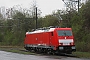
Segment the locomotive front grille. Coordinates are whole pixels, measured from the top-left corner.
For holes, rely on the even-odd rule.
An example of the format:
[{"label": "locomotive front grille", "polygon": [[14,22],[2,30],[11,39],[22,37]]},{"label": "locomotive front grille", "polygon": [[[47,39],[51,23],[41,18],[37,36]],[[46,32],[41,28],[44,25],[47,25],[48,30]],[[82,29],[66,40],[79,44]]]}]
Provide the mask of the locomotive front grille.
[{"label": "locomotive front grille", "polygon": [[71,50],[72,49],[71,46],[60,46],[59,45],[58,50]]},{"label": "locomotive front grille", "polygon": [[69,46],[65,46],[64,49],[66,50],[67,49],[71,49],[71,47]]}]

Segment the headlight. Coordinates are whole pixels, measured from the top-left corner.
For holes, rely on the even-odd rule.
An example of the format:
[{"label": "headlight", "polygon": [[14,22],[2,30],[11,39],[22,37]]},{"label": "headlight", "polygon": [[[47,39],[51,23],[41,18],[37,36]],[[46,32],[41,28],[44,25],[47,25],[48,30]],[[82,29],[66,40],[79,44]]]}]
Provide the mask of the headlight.
[{"label": "headlight", "polygon": [[72,49],[75,49],[75,46],[72,46]]},{"label": "headlight", "polygon": [[59,47],[59,49],[65,49],[63,47]]}]

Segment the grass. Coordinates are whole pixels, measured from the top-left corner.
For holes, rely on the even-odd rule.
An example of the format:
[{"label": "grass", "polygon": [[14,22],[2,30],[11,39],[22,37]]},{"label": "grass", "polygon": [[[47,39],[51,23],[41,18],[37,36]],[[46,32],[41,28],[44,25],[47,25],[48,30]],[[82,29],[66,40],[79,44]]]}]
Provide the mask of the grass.
[{"label": "grass", "polygon": [[90,52],[73,52],[73,55],[77,56],[79,58],[90,58]]},{"label": "grass", "polygon": [[6,47],[8,46],[3,46],[5,47],[0,47],[0,50],[10,52],[22,54],[29,54],[27,55],[32,54],[30,55],[36,54],[31,52],[26,51],[23,47],[19,47],[13,46],[15,47],[10,46]]}]

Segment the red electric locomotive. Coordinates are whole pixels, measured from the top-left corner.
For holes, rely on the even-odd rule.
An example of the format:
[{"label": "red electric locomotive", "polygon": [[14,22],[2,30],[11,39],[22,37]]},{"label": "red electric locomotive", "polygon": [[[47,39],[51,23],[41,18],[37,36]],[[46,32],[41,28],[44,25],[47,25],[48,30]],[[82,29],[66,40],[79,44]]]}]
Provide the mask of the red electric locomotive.
[{"label": "red electric locomotive", "polygon": [[72,53],[74,51],[76,51],[74,41],[74,37],[72,33],[72,29],[70,28],[43,28],[30,32],[26,32],[26,35],[24,43],[25,46],[24,46],[26,50],[31,50],[45,52],[51,52],[52,54],[52,52],[56,53],[54,52],[63,53],[69,54]]}]

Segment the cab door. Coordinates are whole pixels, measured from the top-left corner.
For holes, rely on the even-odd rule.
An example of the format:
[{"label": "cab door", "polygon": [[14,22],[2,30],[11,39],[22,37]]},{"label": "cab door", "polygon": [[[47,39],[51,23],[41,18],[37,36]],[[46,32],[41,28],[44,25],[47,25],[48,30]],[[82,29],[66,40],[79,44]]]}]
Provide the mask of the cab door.
[{"label": "cab door", "polygon": [[53,39],[54,35],[53,32],[48,33],[50,34],[50,35],[49,39],[50,38],[49,42],[50,46],[53,46],[53,42],[54,38]]}]

